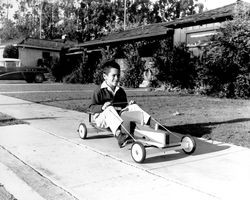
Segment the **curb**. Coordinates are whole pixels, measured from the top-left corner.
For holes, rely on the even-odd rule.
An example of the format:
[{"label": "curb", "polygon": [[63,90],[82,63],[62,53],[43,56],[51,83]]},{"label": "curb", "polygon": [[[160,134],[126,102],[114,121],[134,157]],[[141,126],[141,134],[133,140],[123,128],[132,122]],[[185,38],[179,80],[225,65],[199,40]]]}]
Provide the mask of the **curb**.
[{"label": "curb", "polygon": [[0,164],[0,178],[1,182],[8,192],[13,195],[16,199],[21,200],[46,200],[42,197],[37,193],[26,183],[22,180],[12,171],[4,165],[1,162]]}]

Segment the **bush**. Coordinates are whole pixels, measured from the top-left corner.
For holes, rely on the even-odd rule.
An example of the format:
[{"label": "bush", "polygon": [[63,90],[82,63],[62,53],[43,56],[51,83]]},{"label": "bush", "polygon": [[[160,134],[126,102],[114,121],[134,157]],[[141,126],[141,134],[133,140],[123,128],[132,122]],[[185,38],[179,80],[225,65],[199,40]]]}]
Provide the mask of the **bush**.
[{"label": "bush", "polygon": [[248,79],[250,71],[250,57],[249,59],[250,51],[249,37],[250,33],[250,21],[249,14],[243,14],[247,12],[236,6],[236,14],[233,20],[225,23],[223,27],[220,28],[217,35],[212,38],[212,42],[206,49],[204,53],[204,68],[201,72],[202,82],[206,85],[208,85],[210,89],[207,94],[217,95],[223,97],[250,97],[249,90],[248,92],[247,86],[249,83]]},{"label": "bush", "polygon": [[55,78],[55,79],[57,82],[61,82],[63,79],[63,77],[71,73],[72,71],[68,65],[69,61],[67,59],[66,55],[65,55],[67,51],[67,49],[63,48],[62,48],[60,52],[60,59],[55,61],[54,64],[53,62],[51,68],[52,74]]},{"label": "bush", "polygon": [[157,79],[161,82],[165,84],[169,84],[175,87],[186,88],[194,88],[195,84],[196,75],[195,66],[195,59],[189,51],[187,46],[183,43],[177,45],[173,47],[173,48],[164,41],[162,41],[161,46],[161,47],[158,52],[155,53],[154,58],[157,69],[158,68],[159,72],[157,76]]},{"label": "bush", "polygon": [[63,78],[63,82],[70,83],[82,83],[84,78],[83,77],[83,69],[84,68],[80,67],[78,68],[71,73],[72,74],[67,75]]},{"label": "bush", "polygon": [[[83,63],[82,56],[83,55],[79,55],[72,57],[66,56],[67,49],[63,48],[62,49],[60,53],[60,58],[61,59],[57,60],[51,64],[51,70],[52,74],[57,82],[60,82],[64,80],[64,81],[70,79],[74,79],[74,77],[70,78],[69,76],[74,76],[74,75],[76,71],[81,65],[82,61]],[[67,75],[67,79],[66,77]]]},{"label": "bush", "polygon": [[122,80],[121,81],[124,85],[124,86],[128,87],[137,88],[142,83],[143,79],[144,66],[145,62],[141,60],[141,57],[139,56],[138,49],[138,45],[140,45],[140,43],[138,43],[134,46],[131,44],[127,44],[124,46],[124,50],[126,57],[128,65],[128,67],[124,72],[124,76]]},{"label": "bush", "polygon": [[3,54],[3,58],[14,58],[18,59],[18,49],[17,47],[12,45],[9,45],[5,47],[4,50]]},{"label": "bush", "polygon": [[78,66],[77,68],[73,70],[71,74],[67,75],[63,78],[63,82],[70,83],[80,83],[84,84],[88,83],[92,83],[93,79],[91,75],[93,72],[91,67],[86,64],[88,63],[79,60]]},{"label": "bush", "polygon": [[134,87],[134,88],[139,86],[143,80],[144,64],[139,55],[137,50],[138,44],[137,42],[135,45],[130,44],[126,44],[117,48],[111,48],[108,50],[102,50],[102,55],[95,69],[94,78],[94,83],[100,85],[103,81],[103,76],[102,65],[108,60],[113,60],[119,55],[117,54],[121,55],[121,51],[124,58],[125,59],[127,59],[128,67],[124,72],[124,76],[121,80],[121,85],[123,85],[127,87]]},{"label": "bush", "polygon": [[250,96],[250,78],[248,74],[246,75],[241,75],[237,76],[234,87],[235,87],[235,93],[234,93],[236,97],[241,98],[249,98]]},{"label": "bush", "polygon": [[101,53],[101,57],[95,68],[95,71],[93,77],[93,82],[98,85],[100,85],[103,81],[104,80],[103,77],[103,71],[102,67],[105,62],[109,60],[113,60],[115,56],[116,52],[116,49],[107,50],[107,51],[103,49],[102,49]]}]

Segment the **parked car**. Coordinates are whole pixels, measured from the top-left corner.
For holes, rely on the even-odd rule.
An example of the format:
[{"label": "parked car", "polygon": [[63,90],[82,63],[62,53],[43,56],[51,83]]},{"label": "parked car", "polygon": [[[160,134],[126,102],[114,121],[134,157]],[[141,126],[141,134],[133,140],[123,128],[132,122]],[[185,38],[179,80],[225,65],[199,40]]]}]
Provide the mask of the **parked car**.
[{"label": "parked car", "polygon": [[22,66],[21,61],[20,59],[8,58],[4,58],[0,59],[0,80],[26,80],[26,82],[31,83],[33,82],[37,83],[41,83],[46,80],[46,74],[48,74],[48,70],[46,68],[40,67],[30,67]]}]

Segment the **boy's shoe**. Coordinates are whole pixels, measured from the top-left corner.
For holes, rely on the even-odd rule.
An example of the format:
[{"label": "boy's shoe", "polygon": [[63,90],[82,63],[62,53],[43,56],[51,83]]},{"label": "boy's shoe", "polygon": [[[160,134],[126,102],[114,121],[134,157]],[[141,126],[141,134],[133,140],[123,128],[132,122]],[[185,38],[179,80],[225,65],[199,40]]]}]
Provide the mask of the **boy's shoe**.
[{"label": "boy's shoe", "polygon": [[117,138],[119,147],[122,148],[126,145],[128,138],[129,137],[125,134],[121,133],[115,138]]}]

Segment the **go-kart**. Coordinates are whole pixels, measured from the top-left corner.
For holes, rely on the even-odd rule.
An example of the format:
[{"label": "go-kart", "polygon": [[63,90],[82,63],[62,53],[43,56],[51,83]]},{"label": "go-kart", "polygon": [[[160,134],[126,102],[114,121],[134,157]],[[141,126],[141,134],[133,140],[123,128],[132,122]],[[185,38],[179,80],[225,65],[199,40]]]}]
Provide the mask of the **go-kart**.
[{"label": "go-kart", "polygon": [[[130,140],[132,144],[131,149],[131,155],[133,159],[136,163],[143,163],[146,157],[146,148],[153,147],[170,151],[171,150],[183,150],[187,154],[191,154],[195,151],[196,147],[196,143],[193,137],[189,135],[180,136],[172,132],[158,122],[158,121],[151,117],[151,119],[154,123],[153,128],[152,125],[146,125],[142,123],[144,122],[139,123],[135,123],[135,127],[133,133],[129,132],[124,126],[123,128],[128,136],[131,138]],[[87,125],[83,122],[81,122],[78,127],[78,131],[80,139],[86,139],[88,134]],[[97,127],[95,121],[94,123],[93,114],[94,113],[88,112],[89,116],[89,120],[88,123],[93,127],[99,130],[104,130],[101,128]],[[180,142],[170,143],[170,135],[172,135],[181,140]],[[105,129],[106,131],[109,129]]]}]

